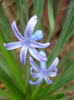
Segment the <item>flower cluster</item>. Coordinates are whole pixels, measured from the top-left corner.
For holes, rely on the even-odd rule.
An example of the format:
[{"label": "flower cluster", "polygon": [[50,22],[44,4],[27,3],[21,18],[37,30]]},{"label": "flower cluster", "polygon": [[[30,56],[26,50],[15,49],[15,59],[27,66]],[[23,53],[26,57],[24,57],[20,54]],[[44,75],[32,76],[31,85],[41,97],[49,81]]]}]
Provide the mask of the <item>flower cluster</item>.
[{"label": "flower cluster", "polygon": [[[32,17],[31,17],[27,24],[25,29],[24,32],[24,36],[22,36],[17,28],[16,23],[14,20],[12,23],[12,28],[15,35],[18,39],[20,41],[8,43],[6,44],[5,42],[4,45],[7,50],[12,50],[17,48],[22,47],[20,53],[20,59],[22,63],[22,64],[26,64],[26,58],[28,49],[30,53],[36,60],[40,61],[40,68],[37,66],[31,57],[29,57],[29,60],[32,67],[30,69],[31,74],[34,78],[35,77],[39,79],[35,82],[32,82],[30,79],[29,83],[33,85],[38,85],[43,79],[44,78],[47,83],[50,84],[53,82],[48,78],[48,76],[51,77],[55,77],[57,74],[57,69],[56,67],[59,61],[58,57],[57,59],[56,57],[55,59],[51,66],[47,69],[46,68],[46,63],[47,59],[46,54],[42,51],[39,52],[35,49],[38,48],[45,48],[49,46],[50,45],[49,41],[48,43],[40,43],[35,41],[39,40],[38,41],[42,39],[43,35],[43,32],[41,30],[37,30],[34,34],[32,34],[35,26],[37,22],[37,17],[36,15]],[[32,72],[34,68],[35,71],[37,71],[37,73],[34,73]],[[52,72],[53,71],[55,72]]]},{"label": "flower cluster", "polygon": [[[40,68],[38,67],[31,57],[29,57],[29,60],[32,67],[30,68],[31,76],[39,79],[35,82],[32,82],[30,79],[29,83],[33,85],[37,85],[40,84],[40,83],[43,79],[44,78],[47,83],[47,84],[51,84],[52,82],[53,81],[49,79],[49,77],[53,77],[57,76],[57,68],[56,67],[59,61],[58,57],[57,56],[51,65],[47,70],[46,67],[46,62],[40,62]],[[46,57],[46,53],[44,51],[40,51],[40,54],[44,56],[45,57]],[[34,70],[38,73],[33,73],[33,71]],[[53,72],[52,73],[52,71],[53,71]]]}]

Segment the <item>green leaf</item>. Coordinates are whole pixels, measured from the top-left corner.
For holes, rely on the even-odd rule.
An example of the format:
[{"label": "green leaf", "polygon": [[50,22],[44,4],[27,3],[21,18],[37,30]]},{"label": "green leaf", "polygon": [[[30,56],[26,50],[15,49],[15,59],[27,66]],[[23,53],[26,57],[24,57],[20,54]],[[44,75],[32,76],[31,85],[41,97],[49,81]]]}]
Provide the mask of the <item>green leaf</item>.
[{"label": "green leaf", "polygon": [[9,0],[11,2],[14,0]]},{"label": "green leaf", "polygon": [[74,54],[74,49],[73,49],[68,53],[70,54],[66,54],[68,55],[64,57],[60,62],[60,64],[58,68],[62,68],[60,67],[64,66],[64,64],[70,56]]},{"label": "green leaf", "polygon": [[60,100],[69,100],[70,98],[74,98],[74,95],[70,96],[69,96],[59,99]]},{"label": "green leaf", "polygon": [[37,19],[38,19],[36,26],[34,30],[35,31],[38,29],[41,23],[41,18],[43,10],[45,0],[34,0],[34,8],[33,15],[37,15]]},{"label": "green leaf", "polygon": [[58,99],[59,99],[63,97],[64,97],[65,94],[63,93],[58,93],[60,94],[52,95],[45,95],[45,94],[41,96],[38,97],[37,95],[37,100],[40,99],[44,99],[44,98],[52,100],[51,99],[53,100]]},{"label": "green leaf", "polygon": [[18,82],[18,85],[23,92],[25,93],[26,92],[25,89],[26,88],[24,84],[24,81],[23,81],[21,73],[19,68],[11,52],[6,50],[4,46],[3,45],[5,41],[5,39],[4,39],[2,31],[0,29],[0,39],[1,43],[0,41],[0,47],[5,60],[6,60],[6,61],[8,65],[8,67],[15,80]]},{"label": "green leaf", "polygon": [[23,0],[25,11],[27,21],[28,23],[29,17],[28,10],[26,0]]},{"label": "green leaf", "polygon": [[49,94],[50,94],[61,88],[63,86],[69,82],[74,78],[74,71],[72,71],[70,72],[62,78],[61,77],[60,81],[57,82],[59,83],[54,86],[54,85],[53,83],[52,87],[50,87],[50,90],[46,93]]},{"label": "green leaf", "polygon": [[50,28],[50,31],[45,42],[48,42],[50,39],[53,33],[54,29],[55,22],[54,18],[53,9],[53,5],[52,0],[48,0],[48,15]]},{"label": "green leaf", "polygon": [[64,68],[60,75],[61,75],[60,78],[63,76],[65,76],[67,72],[68,73],[71,69],[72,71],[72,69],[74,65],[74,60],[72,60],[70,61],[65,64],[66,68]]},{"label": "green leaf", "polygon": [[4,24],[1,17],[0,18],[0,24],[4,30],[4,27],[5,29]]},{"label": "green leaf", "polygon": [[7,89],[8,89],[13,100],[18,100],[19,99],[23,100],[23,96],[24,97],[20,90],[16,87],[12,80],[8,77],[4,71],[0,69],[0,79],[5,85]]},{"label": "green leaf", "polygon": [[24,33],[24,29],[25,25],[24,20],[24,16],[22,6],[22,0],[16,0],[17,2],[17,4],[19,16],[21,28],[22,35]]},{"label": "green leaf", "polygon": [[[69,30],[69,28],[73,18],[73,0],[72,0],[70,4],[70,5],[67,16],[66,21],[63,28],[62,32],[58,41],[56,45],[53,49],[51,53],[48,57],[48,59],[47,66],[51,66],[50,65],[55,58],[55,57],[59,55],[60,51],[63,46],[65,42],[65,38],[66,40],[68,35],[67,33]],[[68,40],[70,38],[69,36]]]},{"label": "green leaf", "polygon": [[[74,16],[73,12],[73,9],[71,9],[71,15],[70,19],[71,19],[69,24],[66,26],[65,26],[64,30],[65,28],[66,32],[67,33],[64,38],[64,41],[62,42],[63,44],[69,40],[70,37],[71,39],[71,37],[74,33],[73,25],[74,23],[73,14]],[[68,29],[66,31],[66,29],[67,27]],[[69,18],[67,21],[68,23]]]},{"label": "green leaf", "polygon": [[2,68],[3,69],[6,74],[7,72],[7,75],[11,77],[11,75],[8,69],[7,65],[5,61],[1,56],[0,59],[0,68]]},{"label": "green leaf", "polygon": [[6,97],[11,100],[12,100],[12,98],[10,94],[1,89],[0,90],[0,95],[2,95]]},{"label": "green leaf", "polygon": [[[62,2],[62,0],[59,1],[57,0],[56,5],[57,7],[56,11],[55,18],[56,19],[58,13]],[[58,5],[58,3],[59,3],[59,4]]]},{"label": "green leaf", "polygon": [[35,15],[37,15],[39,11],[41,1],[39,0],[34,0],[34,4],[33,15],[37,14]]},{"label": "green leaf", "polygon": [[[66,76],[68,79],[68,75],[67,77],[69,71],[73,68],[74,64],[74,63],[73,59],[72,61],[68,62],[65,69],[63,69],[63,70],[60,74],[56,79],[53,84],[52,84],[50,88],[51,88],[51,92],[53,90],[54,92],[54,88],[60,85],[57,85],[63,83],[64,79]],[[60,88],[59,86],[58,90]],[[65,78],[65,80],[66,80],[66,79]],[[63,85],[64,85],[65,84],[63,84]],[[49,89],[49,91],[50,91],[50,90]]]},{"label": "green leaf", "polygon": [[60,93],[64,93],[70,91],[68,90],[74,89],[74,85],[71,86],[61,91]]},{"label": "green leaf", "polygon": [[1,20],[0,23],[2,26],[3,28],[4,26],[5,32],[4,30],[5,33],[4,34],[6,35],[7,41],[11,41],[11,36],[10,31],[7,20],[2,7],[0,2],[0,18],[1,16],[0,21],[2,18],[2,22]]},{"label": "green leaf", "polygon": [[[70,38],[74,35],[74,29],[71,29],[70,33],[68,30],[68,34],[65,40],[66,43],[69,39]],[[73,22],[74,24],[74,19]],[[72,25],[73,25],[73,24],[72,23]]]},{"label": "green leaf", "polygon": [[38,94],[41,89],[44,83],[44,81],[42,82],[37,86],[36,87],[34,86],[32,87],[33,93],[32,91],[31,98],[34,99],[35,99],[37,95],[37,92]]}]

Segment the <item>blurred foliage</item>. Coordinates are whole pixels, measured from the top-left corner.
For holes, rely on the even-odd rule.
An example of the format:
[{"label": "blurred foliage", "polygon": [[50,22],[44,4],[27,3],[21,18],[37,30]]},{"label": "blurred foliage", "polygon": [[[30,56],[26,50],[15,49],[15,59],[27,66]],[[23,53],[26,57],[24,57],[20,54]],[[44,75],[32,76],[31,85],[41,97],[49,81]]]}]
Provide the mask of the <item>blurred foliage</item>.
[{"label": "blurred foliage", "polygon": [[[63,100],[67,100],[70,98],[74,97],[73,95],[65,97],[66,92],[74,88],[74,86],[70,86],[62,91],[62,90],[58,92],[57,89],[58,90],[64,86],[74,78],[74,70],[73,72],[74,64],[74,60],[67,62],[67,60],[70,56],[74,54],[74,47],[65,58],[61,60],[58,66],[58,70],[59,69],[63,67],[63,69],[60,74],[56,77],[53,83],[53,84],[45,86],[45,82],[43,81],[40,85],[36,86],[31,86],[28,82],[30,76],[29,72],[29,68],[26,67],[31,65],[28,65],[24,66],[25,73],[24,73],[23,72],[20,67],[23,65],[19,66],[14,57],[12,52],[5,49],[3,45],[4,42],[9,42],[13,39],[11,39],[11,34],[7,19],[1,4],[0,2],[0,81],[1,81],[5,84],[6,88],[6,90],[0,89],[0,95],[3,99],[5,97],[9,99],[10,100],[43,100],[44,98],[47,100],[58,100],[56,99]],[[73,36],[74,32],[73,26],[74,22],[74,0],[71,0],[69,6],[68,11],[67,13],[65,22],[63,27],[62,30],[61,34],[55,46],[52,50],[51,54],[48,55],[48,59],[47,66],[49,67],[56,56],[59,56],[59,54],[64,44]],[[20,23],[22,35],[24,33],[24,29],[26,22],[28,22],[30,16],[29,15],[28,8],[26,0],[16,0],[18,12]],[[47,37],[45,42],[49,41],[51,38],[54,32],[55,22],[55,18],[57,17],[58,13],[59,10],[62,2],[62,0],[59,0],[59,4],[56,6],[58,6],[56,10],[56,14],[54,16],[54,11],[53,4],[52,0],[48,0],[48,14],[50,29]],[[34,5],[33,10],[33,15],[35,15],[35,13],[38,17],[38,22],[35,28],[36,31],[38,28],[42,27],[41,18],[42,18],[42,14],[45,2],[45,0],[34,0],[33,5]],[[23,12],[22,4],[24,5],[26,17],[26,20],[24,20],[24,10]],[[24,74],[25,78],[26,79],[22,78],[23,73]],[[14,0],[10,0],[11,3]],[[4,100],[2,99],[0,99],[0,100]],[[54,93],[55,93],[57,94],[53,94]],[[57,90],[57,93],[56,92]]]}]

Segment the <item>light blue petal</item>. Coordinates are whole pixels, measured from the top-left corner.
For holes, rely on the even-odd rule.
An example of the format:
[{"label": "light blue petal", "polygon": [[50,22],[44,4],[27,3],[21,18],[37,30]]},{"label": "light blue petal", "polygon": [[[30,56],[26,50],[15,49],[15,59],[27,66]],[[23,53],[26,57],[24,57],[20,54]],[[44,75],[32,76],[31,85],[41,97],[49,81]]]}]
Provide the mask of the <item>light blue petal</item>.
[{"label": "light blue petal", "polygon": [[56,77],[57,76],[57,72],[51,72],[47,75],[50,77]]},{"label": "light blue petal", "polygon": [[42,55],[45,57],[46,57],[46,53],[45,52],[41,50],[40,53]]},{"label": "light blue petal", "polygon": [[30,45],[31,47],[40,48],[45,48],[49,46],[51,44],[49,43],[40,43],[31,41]]},{"label": "light blue petal", "polygon": [[58,70],[56,67],[53,71],[57,72]]},{"label": "light blue petal", "polygon": [[29,47],[29,51],[33,57],[39,61],[47,61],[47,58],[41,55],[35,48]]},{"label": "light blue petal", "polygon": [[47,72],[49,72],[54,71],[54,70],[59,62],[59,58],[57,56],[51,65],[47,70]]},{"label": "light blue petal", "polygon": [[24,45],[21,50],[20,55],[20,57],[22,64],[26,64],[26,59],[27,51],[28,47]]},{"label": "light blue petal", "polygon": [[41,76],[41,74],[39,73],[35,73],[31,72],[35,69],[32,67],[30,69],[31,76],[37,78]]},{"label": "light blue petal", "polygon": [[40,62],[40,66],[41,70],[46,71],[46,62]]},{"label": "light blue petal", "polygon": [[15,35],[20,41],[24,40],[24,38],[20,33],[17,28],[16,23],[14,20],[12,23],[12,28]]},{"label": "light blue petal", "polygon": [[48,84],[52,84],[53,83],[52,80],[50,80],[47,74],[44,74],[44,78],[47,83]]},{"label": "light blue petal", "polygon": [[39,77],[41,78],[37,78],[39,79],[35,82],[34,82],[30,80],[29,79],[29,83],[32,85],[36,85],[35,86],[40,84],[43,79],[43,77]]},{"label": "light blue petal", "polygon": [[53,71],[55,72],[47,72],[48,76],[51,77],[56,77],[57,75],[57,71],[58,71],[56,67]]},{"label": "light blue petal", "polygon": [[[46,62],[40,62],[40,68],[45,71],[46,69]],[[46,57],[46,53],[44,51],[40,51],[40,54],[44,56],[45,57]]]},{"label": "light blue petal", "polygon": [[40,69],[37,65],[32,58],[33,57],[29,57],[29,60],[31,65],[34,69],[35,71],[40,72]]},{"label": "light blue petal", "polygon": [[37,16],[36,15],[32,17],[31,17],[26,26],[24,33],[24,37],[27,38],[31,38],[34,28],[37,22]]},{"label": "light blue petal", "polygon": [[25,44],[23,42],[17,41],[19,42],[15,42],[7,43],[8,44],[4,43],[5,48],[8,50],[12,50],[23,46]]},{"label": "light blue petal", "polygon": [[37,30],[32,36],[33,37],[31,37],[33,41],[39,40],[38,41],[42,39],[43,37],[43,32],[41,30]]}]

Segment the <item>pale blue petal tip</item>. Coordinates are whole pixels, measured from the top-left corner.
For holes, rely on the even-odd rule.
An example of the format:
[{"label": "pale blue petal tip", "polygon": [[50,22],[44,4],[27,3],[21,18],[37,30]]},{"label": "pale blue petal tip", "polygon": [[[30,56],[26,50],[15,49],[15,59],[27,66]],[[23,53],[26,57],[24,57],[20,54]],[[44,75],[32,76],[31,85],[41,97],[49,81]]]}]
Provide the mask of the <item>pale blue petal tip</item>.
[{"label": "pale blue petal tip", "polygon": [[54,83],[52,82],[54,81],[50,80],[50,84]]},{"label": "pale blue petal tip", "polygon": [[37,15],[34,15],[34,18],[37,19]]},{"label": "pale blue petal tip", "polygon": [[43,37],[43,32],[41,30],[37,30],[36,33],[38,37],[38,40],[41,40]]},{"label": "pale blue petal tip", "polygon": [[59,63],[59,58],[57,56],[56,58]]},{"label": "pale blue petal tip", "polygon": [[57,56],[55,59],[55,63],[56,61],[58,65],[59,62],[59,58]]},{"label": "pale blue petal tip", "polygon": [[36,19],[37,19],[37,15],[32,16],[34,17],[30,17]]},{"label": "pale blue petal tip", "polygon": [[41,30],[37,30],[32,36],[32,38],[34,41],[38,40],[38,41],[42,39],[43,37],[43,32]]},{"label": "pale blue petal tip", "polygon": [[31,61],[32,57],[30,55],[29,57],[29,61]]},{"label": "pale blue petal tip", "polygon": [[45,52],[41,50],[40,53],[42,55],[45,57],[46,57],[46,53]]},{"label": "pale blue petal tip", "polygon": [[15,19],[12,23],[12,25],[15,24],[16,24],[16,23]]}]

